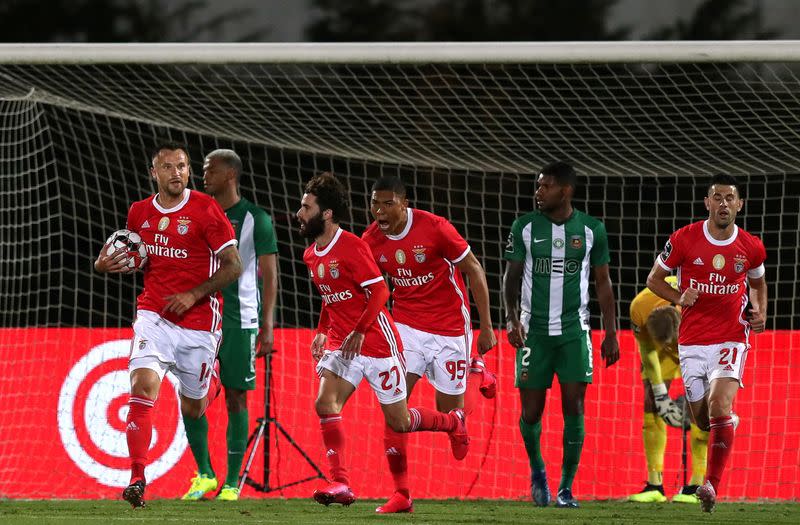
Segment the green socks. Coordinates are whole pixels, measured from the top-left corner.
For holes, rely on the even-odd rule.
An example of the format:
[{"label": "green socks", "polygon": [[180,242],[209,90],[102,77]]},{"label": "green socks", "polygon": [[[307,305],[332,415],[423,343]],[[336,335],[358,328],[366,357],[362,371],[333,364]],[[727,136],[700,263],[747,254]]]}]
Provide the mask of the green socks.
[{"label": "green socks", "polygon": [[542,431],[542,425],[541,420],[532,425],[525,423],[521,417],[519,423],[521,433],[529,460],[531,471],[536,472],[543,471],[545,467],[541,452],[540,438]]},{"label": "green socks", "polygon": [[185,417],[183,418],[187,439],[198,467],[198,472],[201,476],[204,474],[211,478],[216,477],[211,465],[208,444],[208,421],[205,414],[198,419]]},{"label": "green socks", "polygon": [[559,486],[559,490],[566,488],[571,489],[573,481],[578,469],[585,434],[584,423],[584,416],[583,414],[574,416],[564,416],[563,446],[562,469],[562,474]]},{"label": "green socks", "polygon": [[228,450],[228,466],[225,484],[234,487],[238,486],[239,480],[239,474],[246,449],[249,431],[249,419],[247,410],[234,413],[228,412],[227,442]]}]

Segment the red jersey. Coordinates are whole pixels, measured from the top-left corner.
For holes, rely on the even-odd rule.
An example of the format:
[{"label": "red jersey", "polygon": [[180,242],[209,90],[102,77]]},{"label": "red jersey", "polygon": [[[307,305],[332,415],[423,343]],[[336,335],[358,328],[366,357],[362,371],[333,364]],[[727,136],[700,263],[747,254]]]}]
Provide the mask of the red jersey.
[{"label": "red jersey", "polygon": [[678,270],[678,279],[680,291],[695,287],[700,293],[694,305],[682,309],[682,320],[679,332],[679,345],[707,345],[728,342],[748,342],[750,326],[745,317],[745,309],[748,302],[747,277],[758,278],[764,275],[765,248],[761,240],[734,225],[733,234],[729,239],[720,241],[712,238],[708,231],[707,221],[699,221],[683,227],[671,235],[657,261],[667,271]]},{"label": "red jersey", "polygon": [[397,235],[388,236],[381,232],[376,223],[371,224],[362,236],[370,247],[375,261],[382,270],[389,275],[393,286],[393,299],[392,314],[396,321],[425,332],[447,336],[462,336],[471,326],[467,291],[461,272],[456,266],[470,252],[470,247],[447,219],[425,211],[408,208],[408,218],[404,230]]},{"label": "red jersey", "polygon": [[[329,318],[326,348],[335,350],[340,348],[345,337],[353,331],[366,306],[368,299],[365,287],[383,280],[383,277],[372,259],[368,246],[354,234],[339,228],[330,243],[320,250],[315,242],[304,251],[303,259],[309,270],[310,275],[322,298]],[[400,339],[393,321],[384,305],[375,322],[371,324],[365,333],[361,354],[365,356],[382,358],[399,354],[402,350]]]},{"label": "red jersey", "polygon": [[169,295],[187,291],[206,281],[220,267],[216,254],[226,247],[236,244],[236,238],[232,227],[219,204],[211,197],[201,192],[185,189],[182,202],[171,209],[165,209],[157,203],[155,196],[133,203],[128,213],[127,229],[139,233],[147,246],[148,262],[144,270],[144,288],[138,299],[137,308],[154,312],[177,325],[194,330],[215,331],[220,329],[222,306],[221,294],[215,293],[200,299],[194,306],[181,316],[174,313],[162,313]]}]

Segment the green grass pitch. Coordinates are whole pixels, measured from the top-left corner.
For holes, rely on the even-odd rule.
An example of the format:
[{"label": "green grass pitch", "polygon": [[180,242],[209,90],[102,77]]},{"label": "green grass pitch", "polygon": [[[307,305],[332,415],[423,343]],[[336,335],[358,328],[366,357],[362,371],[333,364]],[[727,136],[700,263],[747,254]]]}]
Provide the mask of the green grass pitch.
[{"label": "green grass pitch", "polygon": [[146,509],[133,510],[124,501],[34,501],[0,500],[0,522],[4,525],[29,524],[101,524],[126,523],[167,525],[174,524],[327,524],[340,523],[350,525],[366,523],[463,524],[532,524],[545,523],[590,525],[619,524],[685,525],[690,523],[747,524],[800,524],[800,503],[720,503],[712,515],[702,514],[698,506],[671,504],[636,504],[618,501],[582,502],[580,509],[535,508],[528,502],[487,500],[471,501],[449,500],[416,500],[414,514],[380,516],[373,513],[380,501],[361,500],[346,508],[335,505],[326,508],[310,500],[259,500],[249,499],[236,502],[188,502],[169,500],[150,500]]}]

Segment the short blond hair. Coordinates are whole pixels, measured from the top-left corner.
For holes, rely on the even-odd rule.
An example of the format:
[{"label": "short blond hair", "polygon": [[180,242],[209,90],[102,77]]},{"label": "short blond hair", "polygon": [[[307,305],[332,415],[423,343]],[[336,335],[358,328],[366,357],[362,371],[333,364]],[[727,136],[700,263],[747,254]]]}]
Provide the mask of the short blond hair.
[{"label": "short blond hair", "polygon": [[680,314],[676,308],[672,306],[666,305],[654,309],[650,314],[646,321],[646,326],[649,333],[654,342],[661,345],[666,345],[671,343],[676,340],[681,319]]}]

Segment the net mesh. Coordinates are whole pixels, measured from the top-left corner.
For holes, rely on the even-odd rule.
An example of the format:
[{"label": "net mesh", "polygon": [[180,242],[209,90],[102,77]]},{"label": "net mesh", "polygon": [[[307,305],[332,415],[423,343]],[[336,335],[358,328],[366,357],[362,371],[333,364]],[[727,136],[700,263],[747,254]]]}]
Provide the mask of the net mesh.
[{"label": "net mesh", "polygon": [[[618,303],[623,360],[611,370],[601,370],[587,401],[587,440],[575,490],[582,497],[620,497],[637,490],[646,473],[641,443],[641,389],[635,344],[628,330],[628,303],[643,286],[655,256],[672,230],[704,216],[703,185],[710,172],[729,171],[742,179],[746,202],[739,225],[763,238],[768,253],[769,333],[757,337],[736,407],[743,419],[726,483],[728,498],[799,498],[800,420],[791,408],[800,402],[800,392],[788,379],[796,366],[800,312],[797,268],[800,239],[800,144],[795,117],[800,110],[797,64],[747,64],[452,65],[276,64],[218,65],[0,65],[0,247],[0,404],[16,407],[24,397],[34,418],[15,408],[0,428],[0,495],[61,498],[65,481],[48,467],[68,444],[54,448],[48,421],[62,416],[67,372],[81,357],[107,339],[127,339],[140,277],[98,276],[91,267],[104,238],[123,225],[129,204],[155,191],[147,174],[148,152],[159,137],[187,143],[194,171],[190,186],[200,188],[202,155],[219,146],[236,150],[245,162],[241,193],[269,211],[275,221],[281,273],[277,318],[283,350],[275,357],[274,412],[316,463],[326,464],[313,411],[313,369],[305,359],[319,304],[300,256],[305,245],[293,221],[304,183],[315,173],[328,169],[346,178],[354,204],[346,227],[360,234],[368,223],[368,190],[380,174],[398,174],[409,188],[412,205],[449,218],[484,264],[491,292],[493,321],[501,327],[501,251],[512,220],[532,208],[534,172],[557,158],[574,162],[581,176],[575,206],[605,221],[611,248],[611,274]],[[469,422],[474,446],[466,465],[451,465],[456,474],[440,477],[448,463],[446,440],[414,436],[411,470],[416,493],[420,496],[527,497],[528,463],[515,425],[520,410],[513,387],[513,351],[503,340],[488,362],[500,373],[501,391],[496,401],[486,402]],[[364,486],[358,495],[380,497],[389,480],[382,458],[382,423],[370,394],[359,395],[344,414],[371,437],[352,459],[354,475]],[[115,405],[125,392],[112,389],[103,397],[76,389],[77,401],[98,403],[82,410],[109,414],[105,431],[91,431],[92,418],[77,422],[79,447],[113,451],[92,439],[124,440],[124,407]],[[544,451],[549,473],[557,479],[560,466],[561,426],[557,388],[545,416]],[[308,467],[285,441],[274,443],[271,474],[285,480]],[[188,450],[153,490],[170,498],[193,475]],[[664,481],[674,489],[680,480],[680,433],[671,431]],[[217,404],[211,440],[224,448],[224,406]],[[54,456],[51,462],[26,463],[23,441]],[[251,417],[259,415],[264,389],[250,396]],[[411,402],[432,404],[432,392],[423,385]],[[57,375],[54,388],[28,392],[50,374]],[[76,497],[112,495],[102,483]],[[286,495],[308,495],[303,485],[282,492]],[[599,329],[599,308],[592,304],[592,324]],[[105,460],[125,469],[124,457]]]}]

